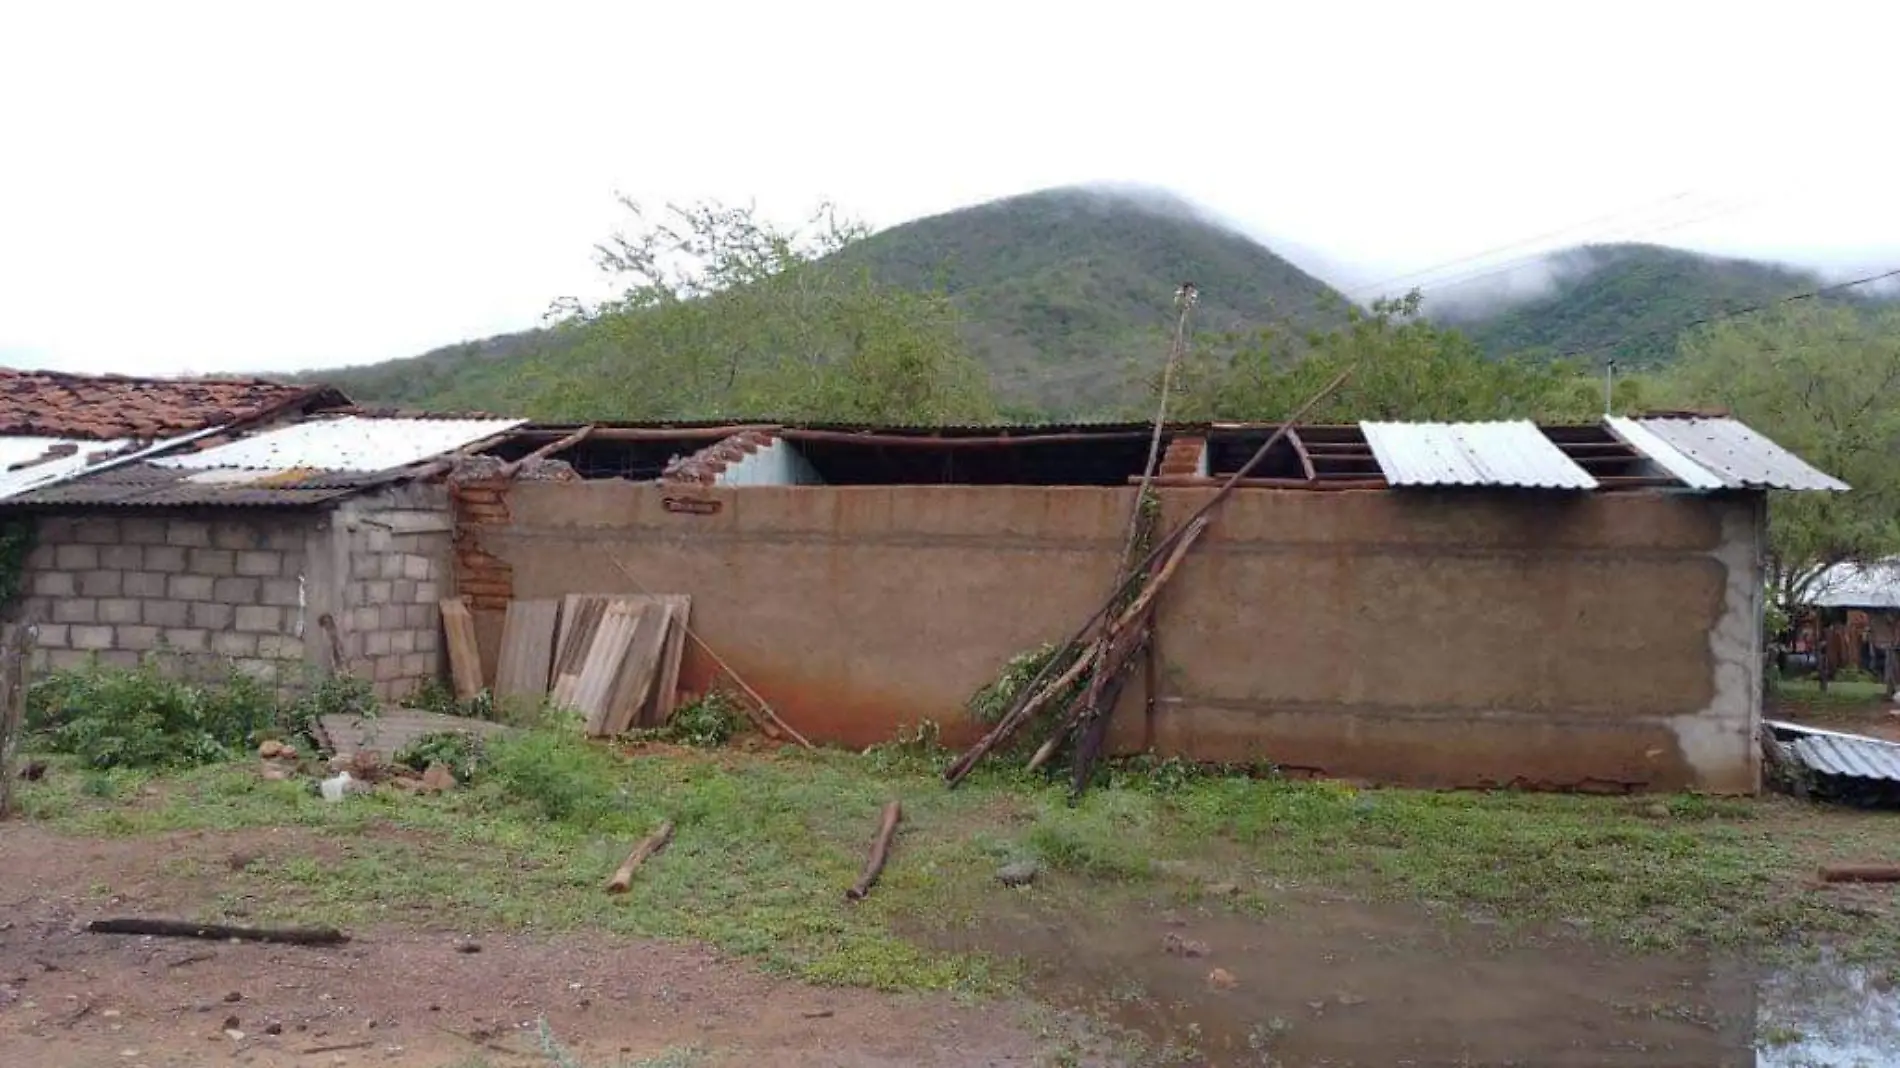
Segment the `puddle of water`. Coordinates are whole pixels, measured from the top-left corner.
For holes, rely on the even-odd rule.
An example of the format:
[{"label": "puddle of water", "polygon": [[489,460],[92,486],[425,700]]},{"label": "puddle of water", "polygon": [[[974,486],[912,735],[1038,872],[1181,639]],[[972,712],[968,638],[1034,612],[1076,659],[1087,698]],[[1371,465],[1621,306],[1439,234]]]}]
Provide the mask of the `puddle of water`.
[{"label": "puddle of water", "polygon": [[1752,967],[1694,956],[1638,957],[1602,951],[1573,938],[1505,940],[1481,925],[1456,929],[1418,912],[1348,903],[1294,902],[1269,919],[1251,918],[1220,909],[1161,910],[1098,902],[1085,911],[1059,911],[1041,890],[1001,896],[981,926],[931,937],[950,948],[980,951],[1021,961],[1040,1000],[1141,1036],[1150,1050],[1173,1048],[1183,1064],[1283,1066],[1352,1065],[1728,1066],[1751,1068],[1900,1068],[1900,994],[1881,969],[1857,968],[1830,959],[1762,975]]},{"label": "puddle of water", "polygon": [[1826,956],[1820,962],[1783,969],[1766,976],[1759,985],[1757,1010],[1761,1048],[1756,1061],[1757,1068],[1900,1068],[1900,994],[1883,970],[1848,965]]}]

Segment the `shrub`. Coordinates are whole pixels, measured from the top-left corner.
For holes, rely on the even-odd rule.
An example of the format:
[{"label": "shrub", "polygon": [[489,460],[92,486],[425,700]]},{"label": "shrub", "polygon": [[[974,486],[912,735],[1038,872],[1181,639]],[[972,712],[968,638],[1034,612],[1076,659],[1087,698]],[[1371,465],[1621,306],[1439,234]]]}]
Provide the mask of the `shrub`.
[{"label": "shrub", "polygon": [[424,772],[432,763],[443,763],[459,781],[467,783],[486,759],[484,740],[481,736],[470,732],[446,731],[419,737],[393,755],[393,762]]},{"label": "shrub", "polygon": [[274,695],[257,680],[234,671],[217,685],[194,685],[164,672],[154,658],[147,658],[134,670],[92,665],[53,673],[33,685],[29,693],[28,726],[49,750],[78,756],[92,768],[185,766],[225,760],[277,723],[279,710]]},{"label": "shrub", "polygon": [[669,739],[682,744],[706,748],[717,747],[724,744],[737,732],[743,716],[735,699],[725,693],[713,692],[676,710],[672,720],[662,733]]},{"label": "shrub", "polygon": [[311,737],[314,724],[320,717],[339,714],[372,717],[378,713],[380,705],[371,683],[348,674],[336,673],[311,677],[303,693],[288,709],[284,723],[285,729]]},{"label": "shrub", "polygon": [[611,810],[614,799],[603,764],[604,756],[579,737],[544,731],[527,731],[494,740],[487,745],[487,776],[506,800],[531,807],[547,820],[589,824]]}]

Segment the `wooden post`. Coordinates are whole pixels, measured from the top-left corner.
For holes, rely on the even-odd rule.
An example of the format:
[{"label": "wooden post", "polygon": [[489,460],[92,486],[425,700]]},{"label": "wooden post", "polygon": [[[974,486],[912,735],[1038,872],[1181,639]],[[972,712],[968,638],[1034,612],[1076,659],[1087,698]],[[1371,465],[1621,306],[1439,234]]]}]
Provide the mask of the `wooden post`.
[{"label": "wooden post", "polygon": [[0,635],[0,819],[6,819],[13,811],[13,785],[15,781],[17,748],[24,729],[28,686],[28,664],[32,642],[32,626],[24,623],[6,625],[4,635]]}]

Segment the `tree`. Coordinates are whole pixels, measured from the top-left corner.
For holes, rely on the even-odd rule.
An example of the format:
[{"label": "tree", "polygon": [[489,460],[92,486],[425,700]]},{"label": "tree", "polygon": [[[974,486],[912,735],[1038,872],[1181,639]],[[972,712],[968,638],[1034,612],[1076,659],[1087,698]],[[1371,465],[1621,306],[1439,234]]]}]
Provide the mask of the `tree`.
[{"label": "tree", "polygon": [[[1307,418],[1314,423],[1372,420],[1482,420],[1532,418],[1555,422],[1596,420],[1603,412],[1602,384],[1579,367],[1561,362],[1487,356],[1461,332],[1422,317],[1419,293],[1374,303],[1370,309],[1348,308],[1344,326],[1300,335],[1268,329],[1246,337],[1224,337],[1201,343],[1182,374],[1180,417],[1268,420],[1284,417],[1348,367],[1353,376]],[[1642,381],[1628,377],[1617,382],[1615,404],[1620,411],[1640,405]]]},{"label": "tree", "polygon": [[1720,406],[1817,467],[1851,485],[1851,493],[1773,494],[1770,508],[1771,578],[1785,608],[1797,606],[1820,569],[1842,562],[1867,563],[1900,551],[1900,311],[1862,309],[1802,302],[1712,324],[1683,338],[1672,390],[1693,404]]},{"label": "tree", "polygon": [[623,197],[634,224],[598,248],[598,261],[620,292],[597,305],[568,300],[555,308],[561,329],[577,335],[527,371],[536,415],[572,418],[758,418],[921,423],[982,420],[994,415],[994,403],[986,373],[962,348],[954,309],[941,295],[898,290],[836,263],[834,258],[869,231],[824,206],[804,230],[781,230],[760,219],[752,209],[712,204],[669,208],[654,218]]}]

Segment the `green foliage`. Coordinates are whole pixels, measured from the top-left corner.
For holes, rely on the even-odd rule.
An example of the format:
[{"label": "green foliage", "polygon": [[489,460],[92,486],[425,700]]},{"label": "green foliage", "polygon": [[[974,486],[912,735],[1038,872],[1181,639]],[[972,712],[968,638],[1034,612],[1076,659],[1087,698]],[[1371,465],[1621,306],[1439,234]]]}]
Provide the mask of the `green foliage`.
[{"label": "green foliage", "polygon": [[36,527],[31,518],[11,518],[0,521],[0,609],[10,606],[22,591],[27,557],[35,545]]},{"label": "green foliage", "polygon": [[235,671],[219,684],[199,686],[169,675],[154,657],[131,670],[96,665],[53,673],[34,683],[29,694],[28,729],[46,750],[77,756],[88,766],[96,769],[175,767],[226,760],[277,724],[278,710],[274,694],[252,677]]},{"label": "green foliage", "polygon": [[609,814],[615,800],[609,786],[611,769],[603,754],[577,736],[547,731],[529,731],[493,740],[487,746],[488,778],[507,802],[523,805],[547,820],[587,826]]},{"label": "green foliage", "polygon": [[[1181,396],[1174,408],[1182,419],[1272,420],[1284,417],[1350,367],[1352,377],[1306,417],[1311,424],[1363,420],[1468,420],[1530,418],[1552,421],[1588,421],[1602,416],[1602,383],[1578,367],[1550,361],[1489,358],[1464,334],[1423,317],[1417,292],[1403,299],[1377,302],[1369,311],[1349,310],[1344,326],[1300,335],[1277,329],[1203,342],[1177,376]],[[1641,385],[1628,377],[1618,383],[1618,407],[1637,407]]]},{"label": "green foliage", "polygon": [[346,673],[312,674],[299,697],[292,704],[284,717],[287,730],[306,736],[312,736],[314,725],[320,717],[332,715],[376,716],[381,708],[371,683]]},{"label": "green foliage", "polygon": [[392,755],[393,762],[421,771],[436,763],[444,764],[460,782],[469,783],[486,762],[486,747],[484,737],[473,732],[457,731],[443,731],[419,737]]},{"label": "green foliage", "polygon": [[1900,390],[1900,308],[1872,311],[1804,302],[1711,325],[1684,339],[1681,361],[1669,384],[1681,399],[1695,404],[1721,406],[1792,452],[1853,487],[1847,494],[1809,493],[1774,495],[1770,507],[1771,579],[1786,603],[1793,603],[1815,569],[1840,561],[1867,561],[1900,551]]},{"label": "green foliage", "polygon": [[663,730],[663,736],[677,743],[705,748],[714,748],[725,744],[740,728],[746,717],[736,698],[728,694],[715,691],[677,709],[671,721]]}]

